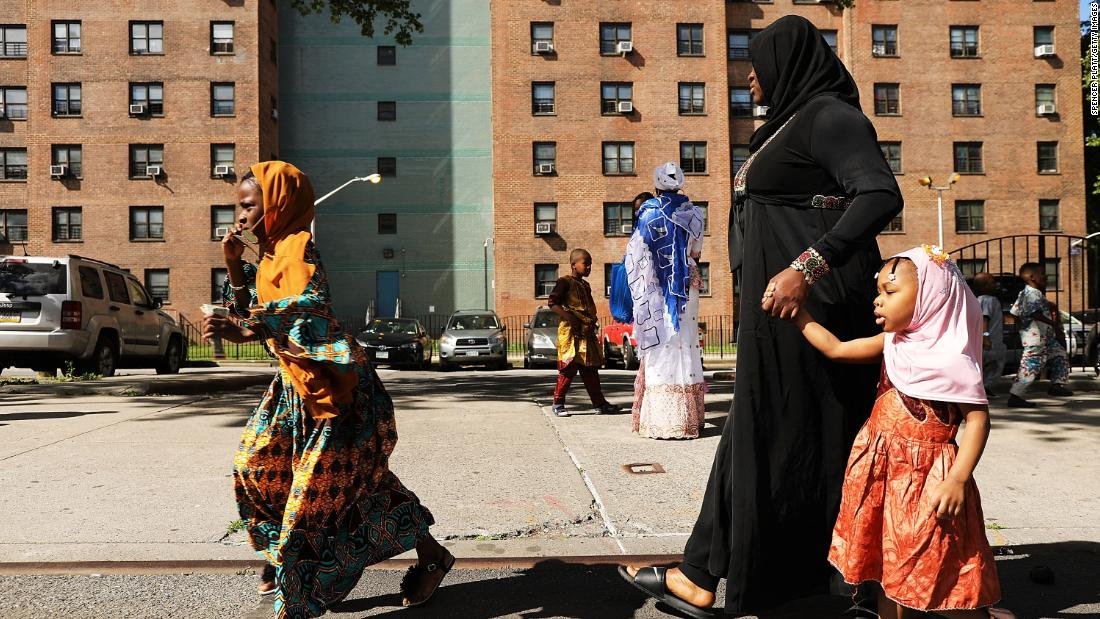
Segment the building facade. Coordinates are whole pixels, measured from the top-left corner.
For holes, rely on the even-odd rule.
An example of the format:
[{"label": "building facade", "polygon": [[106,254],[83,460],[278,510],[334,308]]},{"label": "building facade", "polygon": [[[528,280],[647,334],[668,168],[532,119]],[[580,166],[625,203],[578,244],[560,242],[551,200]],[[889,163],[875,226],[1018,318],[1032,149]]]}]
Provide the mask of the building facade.
[{"label": "building facade", "polygon": [[9,252],[39,255],[77,254],[114,263],[132,271],[173,312],[195,318],[224,276],[224,266],[215,229],[234,222],[235,180],[251,162],[277,154],[276,14],[273,3],[262,0],[228,3],[212,0],[137,8],[132,3],[115,1],[50,3],[6,0],[0,1],[0,168],[0,236]]}]

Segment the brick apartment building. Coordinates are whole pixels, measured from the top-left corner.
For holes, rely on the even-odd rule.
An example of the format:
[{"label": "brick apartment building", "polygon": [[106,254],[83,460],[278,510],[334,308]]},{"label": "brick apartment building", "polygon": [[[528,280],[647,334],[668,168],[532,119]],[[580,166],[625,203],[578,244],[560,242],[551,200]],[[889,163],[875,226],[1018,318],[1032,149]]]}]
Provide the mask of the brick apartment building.
[{"label": "brick apartment building", "polygon": [[142,278],[152,293],[164,300],[166,309],[194,318],[224,274],[220,249],[212,231],[235,220],[233,184],[251,162],[277,154],[277,31],[275,3],[263,0],[228,3],[216,0],[136,6],[131,2],[78,0],[64,3],[0,0],[0,193],[0,236],[18,253],[37,255],[77,254],[118,264]]},{"label": "brick apartment building", "polygon": [[[693,170],[705,152],[704,173],[689,178],[684,192],[709,206],[709,233],[703,261],[708,263],[710,294],[702,300],[701,315],[730,314],[735,301],[727,266],[726,237],[732,175],[748,155],[748,139],[760,122],[748,96],[748,42],[754,33],[785,14],[800,14],[816,24],[858,80],[864,112],[871,118],[905,197],[906,208],[879,240],[883,253],[936,241],[936,194],[918,183],[925,175],[942,185],[954,171],[962,176],[944,198],[944,244],[949,251],[990,237],[1043,233],[1084,234],[1085,210],[1077,4],[1071,0],[903,0],[859,0],[847,11],[817,0],[736,1],[700,0],[662,7],[651,3],[495,2],[492,6],[493,51],[494,177],[497,311],[503,315],[528,313],[545,300],[546,282],[568,271],[568,251],[579,246],[593,251],[593,290],[605,290],[605,265],[621,258],[626,242],[615,205],[650,187],[650,170],[661,161],[678,158],[685,170]],[[632,156],[633,170],[623,170],[623,144]],[[981,270],[992,265],[978,261],[962,264],[964,270]],[[1049,273],[1065,268],[1054,257],[1047,262]],[[536,232],[537,223],[550,223],[551,234]],[[633,112],[622,113],[617,105],[631,100]]]}]

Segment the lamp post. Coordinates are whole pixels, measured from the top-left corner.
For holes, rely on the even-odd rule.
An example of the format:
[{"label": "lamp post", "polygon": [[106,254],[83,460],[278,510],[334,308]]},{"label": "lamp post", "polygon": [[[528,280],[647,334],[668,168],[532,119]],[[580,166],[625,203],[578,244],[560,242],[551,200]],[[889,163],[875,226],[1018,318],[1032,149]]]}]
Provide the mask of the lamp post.
[{"label": "lamp post", "polygon": [[485,239],[483,246],[483,264],[484,286],[484,309],[489,310],[489,288],[488,265],[488,248],[490,244],[494,242],[492,236]]},{"label": "lamp post", "polygon": [[[364,177],[354,177],[323,196],[315,200],[314,205],[316,207],[329,198],[353,183],[364,181],[374,184],[378,184],[382,179],[382,175],[375,173]],[[316,221],[311,222],[311,235],[316,239],[315,225]]]},{"label": "lamp post", "polygon": [[947,185],[939,186],[935,186],[931,177],[927,176],[920,179],[919,184],[937,192],[937,208],[938,230],[938,246],[942,249],[944,248],[943,231],[943,215],[942,211],[943,201],[943,192],[951,189],[952,185],[960,179],[960,175],[957,172],[950,175]]}]

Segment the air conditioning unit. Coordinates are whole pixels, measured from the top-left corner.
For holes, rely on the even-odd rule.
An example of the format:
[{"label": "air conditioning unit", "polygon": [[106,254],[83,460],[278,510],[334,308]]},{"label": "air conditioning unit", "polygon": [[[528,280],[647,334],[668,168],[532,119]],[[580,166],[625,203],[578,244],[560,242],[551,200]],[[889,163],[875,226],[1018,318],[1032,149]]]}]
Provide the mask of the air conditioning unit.
[{"label": "air conditioning unit", "polygon": [[0,101],[0,119],[5,118],[6,118],[6,112],[4,104]]},{"label": "air conditioning unit", "polygon": [[549,41],[536,41],[534,44],[534,49],[535,53],[540,54],[546,54],[553,53],[554,49],[553,42]]},{"label": "air conditioning unit", "polygon": [[620,226],[620,231],[622,234],[629,235],[633,233],[633,226],[630,224],[624,224]]},{"label": "air conditioning unit", "polygon": [[538,174],[543,175],[548,175],[554,173],[555,165],[552,163],[544,163],[538,165]]},{"label": "air conditioning unit", "polygon": [[872,54],[875,56],[886,56],[886,46],[883,44],[877,44],[872,46]]},{"label": "air conditioning unit", "polygon": [[633,41],[619,41],[616,45],[616,53],[625,55],[633,52]]},{"label": "air conditioning unit", "polygon": [[634,107],[632,101],[619,101],[617,104],[617,112],[623,114],[630,114],[634,112]]},{"label": "air conditioning unit", "polygon": [[52,178],[59,179],[64,177],[67,175],[68,169],[66,165],[50,165],[50,174]]},{"label": "air conditioning unit", "polygon": [[146,106],[142,104],[130,104],[129,107],[129,115],[144,115],[146,112]]},{"label": "air conditioning unit", "polygon": [[1056,55],[1054,45],[1050,44],[1046,45],[1039,45],[1034,48],[1034,54],[1035,58],[1052,57]]},{"label": "air conditioning unit", "polygon": [[162,175],[163,171],[162,166],[158,165],[151,165],[146,167],[146,175],[152,177],[158,177]]},{"label": "air conditioning unit", "polygon": [[752,114],[754,117],[761,118],[766,117],[768,113],[768,106],[764,106],[754,105],[752,109]]},{"label": "air conditioning unit", "polygon": [[273,120],[278,120],[279,116],[277,108],[272,108],[271,112],[271,116]]},{"label": "air conditioning unit", "polygon": [[230,176],[231,172],[231,166],[227,165],[214,165],[214,176],[219,177],[225,177]]},{"label": "air conditioning unit", "polygon": [[1043,116],[1044,115],[1054,115],[1056,111],[1055,105],[1051,103],[1044,104],[1037,105],[1037,115]]},{"label": "air conditioning unit", "polygon": [[535,233],[538,235],[547,235],[552,233],[552,225],[547,222],[541,222],[535,224]]}]

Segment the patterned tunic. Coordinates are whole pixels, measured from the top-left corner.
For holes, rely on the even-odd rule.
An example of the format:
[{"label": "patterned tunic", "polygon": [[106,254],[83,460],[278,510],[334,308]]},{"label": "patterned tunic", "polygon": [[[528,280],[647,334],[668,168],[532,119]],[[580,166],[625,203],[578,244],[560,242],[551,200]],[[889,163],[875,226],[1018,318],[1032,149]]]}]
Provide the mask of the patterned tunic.
[{"label": "patterned tunic", "polygon": [[[340,415],[319,421],[311,415],[282,367],[246,425],[234,463],[234,483],[239,512],[247,523],[252,545],[275,568],[278,591],[274,607],[277,617],[317,617],[352,591],[365,567],[414,548],[417,539],[426,536],[434,517],[388,468],[388,459],[397,441],[393,404],[365,353],[332,316],[327,278],[312,242],[306,248],[305,261],[317,266],[314,276],[300,296],[275,300],[257,309],[254,265],[246,268],[253,312],[241,324],[266,336],[266,346],[286,363],[285,355],[310,359],[340,373],[353,372],[359,379],[352,403],[340,406]],[[223,290],[227,307],[235,307],[227,285]]]},{"label": "patterned tunic", "polygon": [[599,339],[596,310],[590,286],[585,280],[570,275],[558,279],[554,288],[549,296],[551,306],[560,306],[581,322],[581,333],[575,333],[569,321],[563,320],[558,324],[558,357],[559,367],[565,367],[574,360],[585,366],[598,368],[603,365],[603,351]]}]

